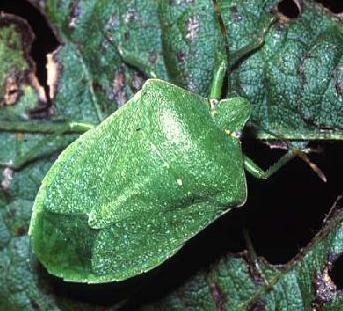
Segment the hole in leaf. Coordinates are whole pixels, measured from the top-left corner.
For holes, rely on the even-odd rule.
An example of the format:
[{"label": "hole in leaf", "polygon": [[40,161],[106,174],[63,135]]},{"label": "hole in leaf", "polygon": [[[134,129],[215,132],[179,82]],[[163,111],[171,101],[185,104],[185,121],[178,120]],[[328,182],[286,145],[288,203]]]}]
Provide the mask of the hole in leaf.
[{"label": "hole in leaf", "polygon": [[[325,184],[309,167],[306,163],[297,158],[293,160],[267,180],[258,180],[252,177],[247,172],[248,188],[248,200],[246,204],[247,212],[247,226],[255,249],[258,255],[265,257],[271,264],[284,264],[294,257],[302,247],[305,247],[322,227],[324,218],[328,213],[333,203],[341,192],[340,186],[341,182],[340,174],[343,170],[343,164],[341,160],[343,156],[343,145],[338,143],[326,143],[321,145],[324,151],[320,154],[309,154],[311,161],[317,164],[329,180]],[[266,167],[275,162],[284,152],[270,149],[263,144],[250,141],[244,145],[245,152],[261,166]]]},{"label": "hole in leaf", "polygon": [[31,50],[31,56],[36,65],[36,74],[40,83],[44,88],[48,96],[47,75],[46,66],[47,60],[46,56],[57,48],[59,44],[59,42],[55,36],[52,29],[47,20],[40,11],[27,1],[19,0],[15,1],[11,0],[1,0],[0,5],[0,11],[13,14],[26,20],[35,35],[35,39],[33,42]]},{"label": "hole in leaf", "polygon": [[282,0],[278,5],[278,11],[288,18],[297,18],[301,12],[301,7],[298,1],[292,0]]},{"label": "hole in leaf", "polygon": [[317,0],[315,1],[321,4],[325,7],[329,9],[332,13],[337,14],[342,13],[343,11],[343,3],[342,1],[332,0]]},{"label": "hole in leaf", "polygon": [[329,276],[336,286],[338,290],[342,290],[343,288],[343,255],[340,255],[334,262],[332,267],[329,272]]}]

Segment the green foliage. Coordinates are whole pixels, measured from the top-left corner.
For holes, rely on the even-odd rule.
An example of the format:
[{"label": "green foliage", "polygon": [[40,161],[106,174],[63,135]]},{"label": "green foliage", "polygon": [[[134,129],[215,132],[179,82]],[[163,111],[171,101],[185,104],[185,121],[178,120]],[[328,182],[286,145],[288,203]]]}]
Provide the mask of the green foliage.
[{"label": "green foliage", "polygon": [[[204,96],[208,95],[214,63],[213,50],[223,50],[230,58],[232,66],[228,81],[228,93],[247,97],[253,105],[252,119],[255,123],[284,137],[307,139],[318,136],[318,130],[331,129],[341,140],[342,118],[342,25],[340,20],[311,1],[307,0],[298,18],[290,20],[277,15],[277,1],[236,1],[226,0],[216,1],[228,36],[224,39],[211,1],[174,0],[170,1],[95,1],[47,0],[37,1],[53,26],[63,45],[53,54],[59,68],[53,101],[56,112],[51,119],[39,121],[54,128],[57,120],[75,120],[97,124],[133,95],[141,86],[146,78],[154,76],[177,84]],[[59,132],[53,135],[2,130],[5,121],[24,126],[30,123],[28,110],[38,105],[38,95],[30,79],[19,78],[20,95],[14,105],[0,107],[0,165],[13,163],[22,169],[4,171],[0,195],[0,310],[34,310],[39,306],[41,310],[88,310],[77,299],[67,300],[55,295],[51,289],[51,280],[31,256],[27,230],[30,207],[38,190],[38,186],[61,149],[67,146],[76,136]],[[335,257],[342,252],[342,213],[338,212],[327,223],[309,246],[292,261],[281,268],[275,267],[258,258],[257,272],[251,273],[255,266],[247,254],[234,256],[228,255],[200,272],[164,298],[144,308],[155,310],[207,309],[224,309],[241,310],[247,306],[271,310],[320,308],[326,310],[338,310],[342,308],[341,294],[328,282],[327,271]],[[4,81],[14,67],[18,73],[17,77],[27,77],[32,70],[31,63],[18,38],[23,35],[21,22],[11,21],[16,27],[0,24],[0,41],[1,94],[4,94]],[[265,31],[265,44],[233,64],[248,44],[258,46]],[[101,300],[98,305],[89,310],[114,310],[116,306],[101,307]],[[9,45],[4,38],[12,38],[14,45]],[[18,218],[10,217],[14,210],[18,211]],[[276,17],[275,23],[271,25],[271,17]],[[31,46],[28,40],[24,48]],[[27,154],[31,163],[27,165]]]},{"label": "green foliage", "polygon": [[187,280],[185,284],[181,286],[167,297],[149,306],[143,307],[142,310],[184,310],[184,306],[190,305],[192,310],[250,310],[259,307],[268,310],[308,310],[321,306],[322,310],[337,310],[342,308],[343,302],[343,297],[336,289],[328,276],[328,271],[333,260],[343,252],[343,213],[340,209],[324,226],[320,233],[316,235],[311,244],[300,252],[297,257],[282,267],[274,267],[261,258],[255,263],[247,252],[234,256],[229,255],[222,258],[208,269],[201,271]]},{"label": "green foliage", "polygon": [[39,286],[39,269],[37,269],[37,263],[32,260],[31,250],[28,236],[27,235],[28,227],[30,222],[32,202],[24,200],[17,200],[0,209],[0,285],[0,310],[33,310],[35,305],[39,305],[43,310],[58,310],[55,305],[53,297],[49,294],[49,290],[44,286]]},{"label": "green foliage", "polygon": [[[330,128],[342,128],[343,120],[343,99],[341,89],[342,80],[343,44],[343,25],[336,18],[310,1],[305,1],[302,14],[295,20],[281,20],[273,25],[266,35],[264,47],[255,53],[231,73],[229,84],[229,89],[244,97],[248,98],[253,106],[253,119],[262,126],[282,135],[283,130],[292,129],[300,132],[307,129]],[[225,25],[229,25],[228,40],[230,47],[236,50],[243,47],[251,37],[251,32],[258,16],[258,25],[262,24],[266,27],[265,16],[271,7],[266,5],[256,6],[257,1],[243,1],[246,5],[231,4],[232,1],[220,1]]]}]

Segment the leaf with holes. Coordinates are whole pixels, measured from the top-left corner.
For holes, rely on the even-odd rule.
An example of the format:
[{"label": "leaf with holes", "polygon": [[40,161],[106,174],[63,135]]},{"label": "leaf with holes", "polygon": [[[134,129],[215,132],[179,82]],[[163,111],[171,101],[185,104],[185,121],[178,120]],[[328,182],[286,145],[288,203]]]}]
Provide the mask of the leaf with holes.
[{"label": "leaf with holes", "polygon": [[[343,95],[342,91],[343,71],[343,26],[340,20],[322,7],[311,1],[299,1],[299,17],[291,19],[279,14],[277,22],[272,25],[265,38],[264,46],[238,65],[232,69],[229,81],[229,90],[249,99],[254,107],[252,117],[257,124],[278,134],[282,137],[292,136],[292,132],[296,135],[306,134],[307,130],[328,129],[342,129],[343,119]],[[256,1],[243,1],[245,5],[233,5],[228,1],[220,0],[223,20],[228,27],[227,39],[230,47],[241,48],[248,42],[250,37],[246,34],[252,31],[257,15],[261,19],[271,7],[266,4],[262,5],[256,5]]]},{"label": "leaf with holes", "polygon": [[[2,168],[0,178],[0,310],[63,310],[58,305],[72,306],[73,302],[67,299],[57,299],[53,294],[50,280],[42,273],[38,263],[33,257],[27,232],[31,216],[31,211],[34,199],[42,179],[53,162],[55,157],[55,152],[66,146],[75,139],[75,135],[68,135],[60,136],[19,132],[0,131],[0,167]],[[22,19],[12,15],[2,13],[0,17],[0,76],[1,82],[0,99],[0,128],[19,125],[25,127],[30,122],[32,114],[38,106],[43,105],[40,101],[44,101],[37,79],[34,75],[34,65],[28,53],[32,44],[33,36],[29,26]],[[33,164],[27,162],[28,155],[30,162],[35,160]],[[37,121],[38,125],[44,121]],[[20,171],[13,169],[20,167]],[[48,157],[41,160],[44,155]],[[86,309],[86,305],[80,304]]]},{"label": "leaf with holes", "polygon": [[[44,7],[50,20],[57,26],[63,46],[55,53],[54,57],[58,70],[51,82],[55,90],[54,99],[59,111],[68,111],[68,98],[73,98],[76,107],[89,107],[79,115],[81,120],[93,115],[100,121],[106,115],[105,111],[113,111],[115,105],[121,105],[139,88],[146,77],[157,77],[171,82],[203,96],[208,96],[217,51],[227,54],[231,67],[229,73],[227,95],[236,94],[248,98],[254,106],[252,117],[260,139],[274,138],[260,129],[268,130],[281,137],[295,140],[318,139],[320,129],[322,139],[342,139],[342,108],[343,102],[341,88],[342,72],[341,67],[343,30],[339,19],[311,1],[299,2],[297,18],[289,19],[277,11],[278,1],[245,1],[217,0],[215,7],[212,0],[189,1],[177,0],[156,2],[143,0],[112,4],[93,1],[83,2],[65,1],[47,1]],[[140,70],[132,73],[132,67]]]},{"label": "leaf with holes", "polygon": [[[342,139],[341,49],[342,25],[338,18],[311,1],[297,1],[299,14],[293,19],[287,18],[277,11],[278,1],[245,1],[217,0],[216,12],[211,0],[131,1],[109,1],[29,0],[46,15],[62,46],[50,56],[48,64],[50,95],[53,105],[51,110],[43,110],[44,114],[35,114],[43,119],[35,123],[26,109],[39,106],[38,102],[43,100],[28,74],[33,68],[29,60],[11,51],[11,58],[18,64],[20,87],[16,87],[17,81],[6,77],[6,62],[1,62],[7,83],[1,82],[10,92],[1,93],[9,104],[15,98],[15,104],[0,108],[0,162],[25,164],[25,154],[33,162],[18,172],[7,168],[3,172],[0,197],[7,205],[5,215],[16,204],[34,200],[37,188],[56,155],[56,151],[70,143],[76,136],[64,134],[72,128],[68,120],[81,121],[97,124],[119,106],[123,105],[141,86],[146,78],[155,76],[169,81],[207,97],[215,61],[213,51],[220,50],[229,55],[230,65],[226,95],[236,94],[249,98],[253,105],[253,119],[258,128],[254,135],[262,139],[271,136],[260,127],[277,134],[283,138],[318,138],[318,128],[323,139]],[[180,304],[197,306],[200,301],[205,309],[222,309],[229,304],[226,293],[237,285],[240,277],[247,281],[247,293],[250,288],[260,287],[264,279],[255,280],[247,273],[255,268],[240,257],[229,256],[221,261],[219,273],[212,265],[213,275],[223,275],[224,286],[207,278],[212,272],[200,273],[190,282],[157,305],[168,309],[179,308]],[[39,306],[54,309],[43,302],[47,299],[44,289],[46,274],[26,266],[28,274],[22,273],[32,281],[27,290],[18,289],[19,281],[12,279],[0,284],[0,300],[7,309],[23,309],[33,309],[38,307],[29,297],[42,295]],[[309,298],[314,298],[313,292],[318,288],[319,295],[313,303],[332,310],[339,309],[341,305],[339,292],[332,290],[323,262],[311,256],[311,246],[306,255],[297,262],[303,262],[309,255],[314,272],[318,263],[318,285],[298,282],[301,294],[306,293],[302,286],[308,286]],[[266,303],[263,295],[251,305],[262,308],[266,305],[271,306],[272,298],[282,309],[278,287],[287,283],[277,282]],[[12,265],[22,267],[27,255],[16,256],[14,244],[6,243],[3,251],[14,255],[0,257],[8,264],[10,256],[21,258]],[[270,282],[269,274],[277,276],[280,270],[263,262],[258,262]],[[233,294],[231,307],[240,299],[244,306],[248,302],[245,291]],[[60,297],[54,296],[54,302],[63,310],[70,310],[69,302],[62,306]],[[328,248],[336,244],[326,237],[320,245]],[[337,232],[332,225],[326,227],[328,238]],[[329,296],[335,298],[329,303],[322,303]],[[23,239],[22,249],[27,249],[27,239]],[[6,232],[12,219],[6,218]],[[266,41],[262,47],[261,38],[264,32]],[[55,147],[50,148],[49,144],[40,144],[44,139]],[[56,135],[39,134],[51,130]],[[90,288],[85,291],[87,297],[92,296]],[[233,276],[228,282],[224,272]],[[74,309],[80,303],[74,298]],[[81,127],[76,132],[85,131],[87,127]],[[298,298],[298,286],[293,295]],[[291,272],[280,279],[291,277]],[[33,128],[39,129],[32,135]],[[10,294],[8,288],[15,288]],[[310,306],[307,300],[303,306]],[[4,48],[0,53],[8,53]]]},{"label": "leaf with holes", "polygon": [[[158,301],[138,309],[143,311],[166,310],[184,310],[185,306],[192,310],[311,310],[315,309],[326,310],[341,310],[343,306],[343,296],[331,279],[330,276],[332,268],[338,258],[343,252],[343,212],[339,204],[332,209],[333,215],[324,224],[323,228],[315,237],[310,244],[299,253],[296,258],[284,265],[276,267],[271,265],[262,258],[253,259],[248,252],[225,256],[209,267],[197,273],[167,296]],[[137,296],[131,305],[127,305],[128,310],[137,304]]]},{"label": "leaf with holes", "polygon": [[[48,109],[43,89],[39,84],[34,72],[34,65],[29,53],[34,37],[28,24],[21,18],[8,14],[2,14],[0,18],[0,59],[2,60],[0,64],[0,81],[3,81],[0,93],[0,129],[5,130],[9,127],[14,131],[0,131],[0,167],[8,166],[7,172],[13,168],[18,169],[28,162],[47,155],[51,154],[57,150],[61,150],[74,140],[76,136],[42,135],[34,133],[25,133],[26,124],[30,120],[37,110],[47,110],[46,114],[48,114]],[[18,130],[17,125],[21,124],[23,131]]]}]

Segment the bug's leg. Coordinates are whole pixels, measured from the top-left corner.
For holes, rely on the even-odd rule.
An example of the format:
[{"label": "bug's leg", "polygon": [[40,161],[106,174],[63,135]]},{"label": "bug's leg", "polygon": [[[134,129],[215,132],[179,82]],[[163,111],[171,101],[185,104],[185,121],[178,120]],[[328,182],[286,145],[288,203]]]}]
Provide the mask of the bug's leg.
[{"label": "bug's leg", "polygon": [[228,53],[227,49],[222,50],[220,49],[217,51],[212,83],[210,91],[209,100],[211,108],[214,109],[219,100],[222,98],[222,88],[226,73],[227,73],[228,69],[235,65],[238,61],[253,51],[263,46],[266,36],[271,26],[275,22],[275,18],[273,17],[263,31],[261,35],[253,42],[243,47],[230,55],[230,59],[228,62]]},{"label": "bug's leg", "polygon": [[324,129],[312,130],[314,129],[309,130],[303,129],[300,132],[297,130],[286,129],[278,130],[278,134],[276,135],[267,131],[263,129],[255,129],[255,137],[260,140],[266,140],[270,141],[275,140],[280,140],[280,136],[283,140],[292,141],[315,141],[324,140],[326,141],[330,140],[335,141],[333,140],[343,141],[343,130]]},{"label": "bug's leg", "polygon": [[211,109],[215,109],[215,107],[218,102],[221,98],[221,95],[223,83],[227,70],[228,67],[227,56],[221,51],[217,53],[212,83],[211,86],[209,98]]},{"label": "bug's leg", "polygon": [[307,155],[303,151],[296,149],[291,149],[275,163],[265,170],[258,166],[253,160],[246,156],[244,156],[244,168],[255,177],[259,179],[266,179],[268,178],[278,171],[291,160],[296,157],[298,157],[308,164],[313,171],[325,182],[327,181],[325,176],[323,172],[313,163],[309,159]]},{"label": "bug's leg", "polygon": [[285,155],[280,158],[277,162],[272,165],[266,170],[263,169],[256,164],[253,160],[246,156],[244,156],[244,165],[245,169],[255,177],[259,179],[266,179],[268,178],[276,172],[282,167],[295,157],[298,156],[296,152],[292,150],[289,150]]},{"label": "bug's leg", "polygon": [[246,227],[244,227],[243,230],[243,235],[246,245],[247,249],[250,259],[251,262],[258,273],[263,280],[266,286],[270,287],[270,285],[259,263],[258,257],[254,247],[249,233]]}]

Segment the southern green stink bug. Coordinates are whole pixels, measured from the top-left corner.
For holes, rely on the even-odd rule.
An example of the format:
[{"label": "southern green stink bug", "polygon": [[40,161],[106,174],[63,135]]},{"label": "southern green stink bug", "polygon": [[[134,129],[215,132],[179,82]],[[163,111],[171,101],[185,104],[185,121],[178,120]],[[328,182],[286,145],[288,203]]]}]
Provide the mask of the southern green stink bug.
[{"label": "southern green stink bug", "polygon": [[140,91],[125,105],[95,128],[88,131],[63,151],[44,179],[35,201],[30,231],[34,252],[50,273],[71,281],[94,283],[123,280],[148,271],[159,265],[178,251],[184,243],[219,217],[233,208],[243,205],[247,196],[247,191],[244,168],[259,178],[268,177],[293,157],[295,152],[290,151],[265,173],[248,158],[242,154],[239,134],[250,115],[250,105],[243,97],[219,100],[223,74],[226,69],[225,64],[215,74],[210,101],[174,85],[157,79],[148,80]]}]

